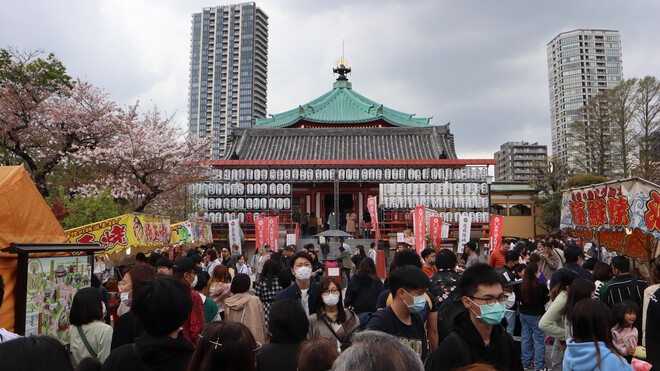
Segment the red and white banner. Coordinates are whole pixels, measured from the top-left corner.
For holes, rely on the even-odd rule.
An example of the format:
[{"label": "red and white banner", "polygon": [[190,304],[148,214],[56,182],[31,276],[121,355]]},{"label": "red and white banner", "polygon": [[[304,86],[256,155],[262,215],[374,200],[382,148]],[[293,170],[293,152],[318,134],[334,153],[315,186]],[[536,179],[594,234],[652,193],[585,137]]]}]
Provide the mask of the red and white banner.
[{"label": "red and white banner", "polygon": [[502,237],[503,224],[503,220],[504,220],[502,215],[490,215],[490,252],[500,248]]},{"label": "red and white banner", "polygon": [[278,217],[274,216],[272,217],[268,217],[267,236],[268,240],[267,242],[271,247],[273,251],[277,251],[278,247]]},{"label": "red and white banner", "polygon": [[414,225],[415,245],[415,249],[419,255],[423,249],[427,248],[426,247],[426,214],[424,206],[417,206],[414,210]]},{"label": "red and white banner", "polygon": [[374,229],[375,233],[376,239],[380,236],[378,216],[377,207],[377,197],[373,196],[375,197],[368,197],[367,204],[367,208],[369,213],[371,217],[372,228]]},{"label": "red and white banner", "polygon": [[264,217],[260,217],[255,220],[255,242],[257,248],[262,247],[267,243],[268,238],[267,236],[268,218]]},{"label": "red and white banner", "polygon": [[430,216],[430,224],[429,226],[430,230],[430,234],[431,240],[436,250],[440,250],[442,239],[442,218],[439,216]]},{"label": "red and white banner", "polygon": [[470,241],[471,237],[471,229],[472,217],[467,213],[461,215],[459,221],[459,239],[457,249],[458,254],[464,252],[464,246]]}]

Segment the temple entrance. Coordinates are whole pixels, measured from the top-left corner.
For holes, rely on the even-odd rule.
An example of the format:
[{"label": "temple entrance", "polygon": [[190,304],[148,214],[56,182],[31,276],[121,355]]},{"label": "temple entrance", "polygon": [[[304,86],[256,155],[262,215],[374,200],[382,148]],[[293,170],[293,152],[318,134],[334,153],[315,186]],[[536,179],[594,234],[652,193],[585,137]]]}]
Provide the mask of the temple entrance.
[{"label": "temple entrance", "polygon": [[[339,213],[341,216],[345,216],[347,210],[354,208],[354,194],[339,194]],[[324,220],[327,221],[327,218],[330,212],[334,207],[334,195],[330,193],[325,195],[324,200]],[[339,224],[345,225],[345,219],[341,219]]]}]

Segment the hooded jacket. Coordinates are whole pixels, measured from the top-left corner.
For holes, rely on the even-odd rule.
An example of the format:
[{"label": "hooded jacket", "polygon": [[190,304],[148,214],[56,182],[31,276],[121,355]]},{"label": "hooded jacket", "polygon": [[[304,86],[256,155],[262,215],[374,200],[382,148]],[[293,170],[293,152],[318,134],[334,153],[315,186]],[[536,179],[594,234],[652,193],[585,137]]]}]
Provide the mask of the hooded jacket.
[{"label": "hooded jacket", "polygon": [[[132,344],[123,345],[112,351],[102,367],[102,371],[147,371],[151,370],[168,371],[185,371],[192,355],[194,348],[192,344],[180,335],[176,340],[168,336],[160,337],[156,337],[145,333],[134,341],[141,359],[137,358]],[[149,369],[143,368],[142,364],[147,365]]]},{"label": "hooded jacket", "polygon": [[266,327],[265,322],[265,315],[262,304],[259,298],[246,292],[244,293],[238,293],[225,299],[225,321],[240,322],[249,328],[256,341],[262,344],[267,343]]},{"label": "hooded jacket", "polygon": [[367,275],[357,274],[350,281],[346,290],[346,294],[344,300],[344,304],[346,307],[353,306],[355,313],[370,313],[376,311],[376,305],[379,294],[383,291],[383,285],[379,278],[374,279]]},{"label": "hooded jacket", "polygon": [[425,371],[431,371],[450,370],[475,363],[489,363],[499,370],[523,371],[523,367],[520,353],[512,338],[501,325],[492,326],[489,345],[485,345],[483,339],[470,319],[469,312],[465,311],[455,317],[453,330],[440,344],[437,349],[428,358],[425,364]]},{"label": "hooded jacket", "polygon": [[600,351],[600,367],[598,367],[598,359],[595,344],[591,342],[575,343],[572,338],[567,341],[567,346],[564,354],[563,369],[567,370],[584,371],[598,370],[605,371],[632,371],[633,369],[624,358],[614,353],[602,342],[598,342],[598,347]]}]

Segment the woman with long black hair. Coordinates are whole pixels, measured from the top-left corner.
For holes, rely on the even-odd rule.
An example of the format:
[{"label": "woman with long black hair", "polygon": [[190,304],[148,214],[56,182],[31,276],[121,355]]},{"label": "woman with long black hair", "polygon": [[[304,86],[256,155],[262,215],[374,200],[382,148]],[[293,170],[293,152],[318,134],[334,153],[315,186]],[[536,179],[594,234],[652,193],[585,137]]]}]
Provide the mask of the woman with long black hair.
[{"label": "woman with long black hair", "polygon": [[539,266],[534,263],[529,263],[526,268],[522,279],[521,296],[519,309],[522,328],[521,333],[521,340],[522,360],[524,366],[534,366],[535,370],[543,370],[545,367],[545,350],[544,333],[539,327],[539,322],[542,316],[545,312],[545,305],[549,299],[549,292],[546,286],[539,281]]},{"label": "woman with long black hair", "polygon": [[277,295],[282,289],[278,279],[280,272],[280,264],[277,259],[269,258],[264,264],[262,273],[254,285],[254,291],[256,296],[261,300],[264,310],[266,326],[268,324],[270,308],[273,301]]}]

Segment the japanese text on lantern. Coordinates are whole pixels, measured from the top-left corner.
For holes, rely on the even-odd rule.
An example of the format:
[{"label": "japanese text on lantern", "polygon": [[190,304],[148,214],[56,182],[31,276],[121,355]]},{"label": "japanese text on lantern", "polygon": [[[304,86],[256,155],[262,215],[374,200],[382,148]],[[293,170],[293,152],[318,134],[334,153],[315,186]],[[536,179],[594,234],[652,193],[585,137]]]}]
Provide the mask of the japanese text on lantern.
[{"label": "japanese text on lantern", "polygon": [[648,202],[646,203],[647,209],[646,213],[644,215],[645,222],[649,231],[660,231],[660,193],[654,190],[649,193],[650,198]]}]

